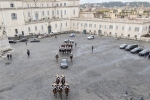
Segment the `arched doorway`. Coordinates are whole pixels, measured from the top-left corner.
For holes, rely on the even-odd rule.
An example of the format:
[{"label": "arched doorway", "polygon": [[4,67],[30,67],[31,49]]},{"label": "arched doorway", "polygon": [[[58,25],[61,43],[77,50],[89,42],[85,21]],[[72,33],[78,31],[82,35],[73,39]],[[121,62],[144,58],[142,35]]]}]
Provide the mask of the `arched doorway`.
[{"label": "arched doorway", "polygon": [[38,20],[39,18],[38,13],[36,13],[35,16],[35,20]]}]

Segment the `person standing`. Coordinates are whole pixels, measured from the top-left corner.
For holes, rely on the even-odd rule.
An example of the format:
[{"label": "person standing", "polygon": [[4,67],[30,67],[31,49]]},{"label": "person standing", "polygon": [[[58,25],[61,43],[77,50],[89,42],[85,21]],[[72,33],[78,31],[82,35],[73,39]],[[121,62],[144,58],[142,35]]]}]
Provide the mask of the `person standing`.
[{"label": "person standing", "polygon": [[25,41],[25,42],[27,46],[27,41]]},{"label": "person standing", "polygon": [[94,48],[92,45],[92,53]]},{"label": "person standing", "polygon": [[28,49],[27,52],[28,58],[30,55],[30,51]]},{"label": "person standing", "polygon": [[7,55],[8,61],[10,56],[8,53]]},{"label": "person standing", "polygon": [[77,43],[75,43],[75,48],[77,45]]},{"label": "person standing", "polygon": [[12,59],[12,54],[8,55],[10,56],[10,59]]}]

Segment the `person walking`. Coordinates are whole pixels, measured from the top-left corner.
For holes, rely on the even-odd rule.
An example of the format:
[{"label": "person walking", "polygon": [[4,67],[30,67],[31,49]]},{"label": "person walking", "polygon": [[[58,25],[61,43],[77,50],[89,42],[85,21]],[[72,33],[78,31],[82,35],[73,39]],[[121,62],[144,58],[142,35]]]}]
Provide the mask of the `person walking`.
[{"label": "person walking", "polygon": [[25,42],[27,46],[27,41],[25,41]]},{"label": "person walking", "polygon": [[8,61],[10,56],[8,53],[7,55]]},{"label": "person walking", "polygon": [[75,43],[75,48],[77,45],[77,43]]},{"label": "person walking", "polygon": [[30,51],[28,49],[27,52],[28,58],[30,55]]},{"label": "person walking", "polygon": [[10,59],[12,59],[12,54],[8,55],[10,56]]},{"label": "person walking", "polygon": [[148,59],[150,59],[150,54],[149,52]]},{"label": "person walking", "polygon": [[92,53],[94,48],[92,45]]}]

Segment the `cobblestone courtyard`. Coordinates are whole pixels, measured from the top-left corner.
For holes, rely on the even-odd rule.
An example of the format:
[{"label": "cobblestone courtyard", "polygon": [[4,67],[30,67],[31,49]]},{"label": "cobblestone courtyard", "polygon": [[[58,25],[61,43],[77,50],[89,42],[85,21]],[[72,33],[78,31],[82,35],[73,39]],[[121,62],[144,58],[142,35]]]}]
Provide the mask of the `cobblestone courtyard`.
[{"label": "cobblestone courtyard", "polygon": [[[60,97],[55,98],[51,90],[52,83],[55,81],[55,74],[63,74],[66,76],[66,80],[70,86],[70,91],[69,95],[68,100],[125,100],[124,93],[128,90],[128,97],[133,97],[133,100],[139,100],[141,96],[146,100],[150,100],[150,60],[140,57],[136,54],[132,54],[124,50],[119,50],[119,45],[123,43],[130,44],[136,43],[145,48],[150,48],[150,44],[145,42],[141,42],[132,40],[124,40],[126,39],[117,40],[116,38],[108,37],[103,37],[95,36],[95,40],[87,40],[87,35],[81,34],[77,34],[76,37],[70,38],[69,34],[59,35],[57,39],[53,37],[45,38],[41,39],[41,43],[28,43],[27,47],[24,43],[10,44],[15,49],[12,54],[13,58],[10,62],[10,65],[5,65],[8,61],[6,57],[0,61],[0,100],[60,100]],[[59,62],[56,63],[55,54],[58,50],[60,45],[64,40],[69,38],[77,42],[77,47],[73,49],[73,56],[74,54],[73,62],[70,61],[69,56],[59,56]],[[68,69],[62,69],[59,67],[61,58],[67,58],[69,64]],[[26,52],[27,48],[31,51],[31,55],[28,59]],[[92,54],[91,46],[94,46],[94,51]],[[66,100],[65,95],[63,92],[63,100]]]}]

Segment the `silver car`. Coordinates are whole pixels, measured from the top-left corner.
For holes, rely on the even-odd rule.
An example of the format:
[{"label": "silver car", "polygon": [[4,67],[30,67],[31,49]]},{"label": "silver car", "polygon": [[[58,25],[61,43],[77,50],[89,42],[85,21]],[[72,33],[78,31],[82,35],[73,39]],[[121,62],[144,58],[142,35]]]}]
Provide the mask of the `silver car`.
[{"label": "silver car", "polygon": [[62,59],[60,65],[61,68],[64,69],[68,68],[68,64],[67,59]]}]

